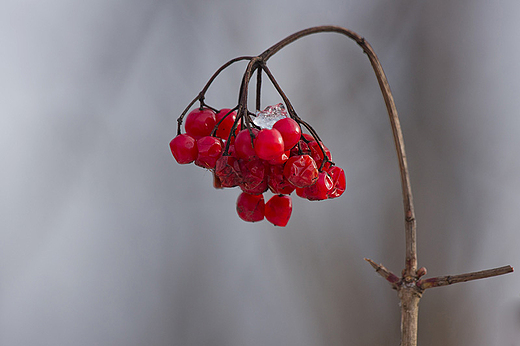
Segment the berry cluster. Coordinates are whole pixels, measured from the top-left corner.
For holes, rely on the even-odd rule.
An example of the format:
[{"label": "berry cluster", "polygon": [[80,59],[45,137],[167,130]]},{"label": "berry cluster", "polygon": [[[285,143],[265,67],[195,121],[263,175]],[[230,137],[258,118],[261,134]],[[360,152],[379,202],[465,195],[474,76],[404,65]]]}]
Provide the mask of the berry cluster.
[{"label": "berry cluster", "polygon": [[[282,104],[266,108],[276,107],[283,110],[283,116],[273,124],[256,126],[237,118],[237,113],[231,109],[223,109],[217,112],[209,108],[196,108],[188,114],[185,121],[185,134],[178,134],[170,143],[171,151],[178,164],[188,164],[193,162],[198,166],[211,170],[214,175],[215,188],[241,187],[242,192],[237,200],[236,210],[240,218],[249,222],[261,221],[265,218],[276,226],[286,226],[292,213],[292,201],[289,195],[295,190],[297,196],[313,201],[339,197],[346,190],[346,180],[344,171],[332,163],[330,150],[319,140],[308,134],[302,133],[300,123],[286,115]],[[262,194],[269,189],[274,195],[266,203]]]}]

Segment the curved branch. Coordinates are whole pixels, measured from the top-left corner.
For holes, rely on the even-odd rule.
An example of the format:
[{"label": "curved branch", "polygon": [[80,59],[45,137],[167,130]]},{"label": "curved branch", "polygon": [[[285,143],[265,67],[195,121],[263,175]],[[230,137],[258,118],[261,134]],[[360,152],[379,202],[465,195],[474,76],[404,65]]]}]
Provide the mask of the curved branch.
[{"label": "curved branch", "polygon": [[303,37],[313,34],[327,32],[334,32],[342,34],[354,40],[363,50],[367,54],[377,79],[385,102],[391,125],[399,164],[403,199],[405,224],[406,251],[406,255],[404,276],[411,278],[415,275],[417,268],[416,233],[416,222],[410,181],[403,136],[397,111],[387,78],[380,62],[372,47],[365,39],[353,31],[337,26],[319,26],[302,30],[289,36],[267,49],[259,56],[264,63],[271,57],[286,46]]}]

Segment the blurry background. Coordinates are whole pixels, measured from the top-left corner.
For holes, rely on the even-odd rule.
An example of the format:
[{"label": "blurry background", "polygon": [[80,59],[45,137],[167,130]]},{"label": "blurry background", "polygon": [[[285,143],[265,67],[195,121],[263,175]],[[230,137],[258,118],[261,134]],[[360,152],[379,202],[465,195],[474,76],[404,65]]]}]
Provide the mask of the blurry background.
[{"label": "blurry background", "polygon": [[[238,55],[255,55],[294,31],[320,24],[342,25],[361,34],[372,44],[387,73],[401,118],[417,212],[419,265],[427,267],[429,276],[456,274],[510,264],[519,268],[520,127],[518,87],[520,52],[520,2],[511,0],[403,1],[242,1],[164,0],[18,1],[2,0],[0,18],[0,345],[15,345],[399,345],[399,313],[397,296],[362,258],[369,257],[399,274],[404,265],[404,231],[398,166],[386,110],[367,57],[355,43],[338,34],[318,34],[292,44],[270,60],[270,67],[301,117],[313,125],[348,176],[348,190],[340,199],[313,203],[295,198],[292,218],[286,228],[276,228],[266,221],[249,225],[236,216],[235,203],[239,190],[213,190],[211,173],[197,167],[176,165],[167,145],[176,133],[176,118],[221,64]],[[419,345],[520,345],[520,280],[517,273],[500,277],[426,291],[420,306]],[[217,79],[206,100],[217,109],[236,105],[240,80],[245,63],[231,67]],[[265,83],[263,107],[281,101],[269,84]]]}]

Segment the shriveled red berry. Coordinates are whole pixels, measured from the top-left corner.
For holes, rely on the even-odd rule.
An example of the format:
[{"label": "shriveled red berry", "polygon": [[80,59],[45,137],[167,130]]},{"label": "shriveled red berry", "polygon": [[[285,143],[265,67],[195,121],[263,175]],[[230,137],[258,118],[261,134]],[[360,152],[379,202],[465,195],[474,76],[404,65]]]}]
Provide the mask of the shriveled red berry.
[{"label": "shriveled red berry", "polygon": [[185,125],[186,133],[196,139],[201,138],[205,136],[209,136],[214,128],[216,123],[216,116],[212,109],[205,109],[201,110],[197,108],[191,111],[186,118]]},{"label": "shriveled red berry", "polygon": [[[311,155],[315,161],[318,167],[319,168],[320,168],[325,158],[323,152],[320,147],[319,143],[315,141],[310,141],[308,145],[311,151]],[[330,160],[333,159],[332,158],[330,150],[322,143],[320,142],[329,161]],[[326,170],[331,166],[331,162],[327,162],[323,165],[322,169]]]},{"label": "shriveled red berry", "polygon": [[197,140],[198,155],[196,161],[195,159],[195,164],[201,167],[211,169],[215,168],[216,163],[222,154],[223,148],[221,139],[214,137],[210,136],[206,136]]},{"label": "shriveled red berry", "polygon": [[297,144],[300,139],[301,135],[301,129],[298,123],[294,119],[290,118],[284,118],[277,121],[273,126],[273,128],[278,130],[281,134],[283,138],[284,144],[284,149],[285,151],[289,150]]},{"label": "shriveled red berry", "polygon": [[267,174],[268,174],[267,169],[265,162],[257,158],[249,160],[242,159],[238,160],[241,175],[242,179],[240,184],[240,188],[247,193],[256,195],[261,194],[268,189]]},{"label": "shriveled red berry", "polygon": [[333,183],[333,187],[329,193],[328,192],[328,197],[331,198],[335,198],[341,196],[346,189],[347,186],[346,177],[343,169],[339,167],[335,166],[332,166],[328,171],[328,172],[331,177]]},{"label": "shriveled red berry", "polygon": [[237,200],[236,209],[239,216],[242,220],[249,222],[255,222],[260,221],[264,219],[265,211],[265,204],[263,195],[252,195],[244,192],[239,195]]},{"label": "shriveled red berry", "polygon": [[287,195],[291,193],[295,190],[295,186],[288,182],[283,174],[283,170],[284,170],[282,165],[272,165],[269,167],[268,182],[268,186],[271,191],[275,194],[283,194]]},{"label": "shriveled red berry", "polygon": [[317,182],[310,186],[304,188],[303,194],[307,199],[312,201],[319,200],[324,200],[328,198],[328,195],[331,191],[333,187],[333,182],[331,178],[326,171],[324,171],[319,173]]},{"label": "shriveled red berry", "polygon": [[[249,159],[255,156],[255,150],[253,146],[250,134],[248,129],[243,129],[245,130],[240,131],[236,137],[234,145],[235,145],[236,157],[244,159]],[[255,128],[251,129],[254,138],[256,137],[259,131]]]},{"label": "shriveled red berry", "polygon": [[233,187],[237,186],[242,182],[242,178],[240,172],[238,161],[235,157],[231,156],[221,156],[216,162],[215,170],[215,174],[218,178],[220,182],[220,187]]},{"label": "shriveled red berry", "polygon": [[180,164],[188,164],[194,161],[197,157],[198,153],[196,141],[194,138],[186,134],[180,134],[175,137],[170,143],[170,148],[173,155],[176,161]]},{"label": "shriveled red berry", "polygon": [[285,227],[289,221],[292,211],[292,201],[291,197],[284,195],[274,195],[265,205],[265,218],[276,226]]},{"label": "shriveled red berry", "polygon": [[254,147],[256,155],[261,159],[266,160],[270,160],[276,158],[280,156],[284,153],[284,143],[283,138],[279,131],[275,129],[262,129],[258,134],[255,139],[254,143]]},{"label": "shriveled red berry", "polygon": [[216,135],[218,137],[227,140],[229,136],[237,115],[236,111],[231,112],[231,109],[226,108],[220,110],[216,115],[216,122],[221,121],[217,128]]},{"label": "shriveled red berry", "polygon": [[317,181],[318,177],[318,169],[314,160],[311,156],[307,155],[301,155],[297,156],[294,156],[288,159],[284,167],[284,175],[287,180],[293,185],[297,187],[304,187],[313,185]]}]

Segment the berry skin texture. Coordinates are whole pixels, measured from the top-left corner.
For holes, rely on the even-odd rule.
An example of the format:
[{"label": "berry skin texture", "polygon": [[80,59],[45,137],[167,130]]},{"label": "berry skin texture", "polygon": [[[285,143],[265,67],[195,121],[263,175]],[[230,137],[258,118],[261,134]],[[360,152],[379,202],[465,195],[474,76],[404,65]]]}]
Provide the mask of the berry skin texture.
[{"label": "berry skin texture", "polygon": [[186,134],[180,134],[175,137],[170,143],[170,149],[176,161],[180,164],[188,164],[192,162],[197,158],[198,154],[197,145],[196,140],[192,137]]},{"label": "berry skin texture", "polygon": [[[226,108],[220,110],[216,115],[216,123],[217,123],[224,118],[220,123],[218,127],[215,135],[220,138],[227,140],[229,136],[237,115],[236,110],[230,113],[231,109]],[[237,127],[237,129],[240,125],[240,122]]]},{"label": "berry skin texture", "polygon": [[215,170],[215,174],[218,178],[220,183],[219,187],[234,187],[239,185],[242,180],[240,172],[239,165],[236,158],[232,156],[221,156],[216,162]]},{"label": "berry skin texture", "polygon": [[289,158],[285,164],[283,173],[288,182],[295,186],[301,188],[313,185],[317,181],[319,172],[316,164],[314,160],[311,156],[307,155],[300,155]]},{"label": "berry skin texture", "polygon": [[255,139],[254,144],[254,149],[257,156],[261,159],[265,160],[269,160],[277,158],[281,156],[284,152],[284,143],[283,138],[281,134],[278,130],[274,129],[262,129],[258,134]]},{"label": "berry skin texture", "polygon": [[[252,145],[251,138],[249,130],[245,129],[240,131],[236,137],[234,145],[235,146],[236,156],[243,159],[249,159],[255,156],[255,150]],[[252,130],[253,136],[255,139],[259,131],[253,128]]]},{"label": "berry skin texture", "polygon": [[265,218],[276,226],[285,227],[289,221],[292,211],[292,201],[291,197],[284,195],[274,195],[265,205]]},{"label": "berry skin texture", "polygon": [[308,200],[315,201],[320,200],[324,200],[328,198],[328,194],[332,191],[333,187],[333,181],[327,172],[320,172],[318,178],[317,182],[311,186],[306,187],[303,189],[303,193]]},{"label": "berry skin texture", "polygon": [[333,183],[333,187],[329,193],[328,192],[328,197],[331,198],[335,198],[341,196],[346,189],[347,186],[346,177],[343,169],[339,167],[335,166],[334,166],[330,168],[328,172],[331,177]]},{"label": "berry skin texture", "polygon": [[236,209],[239,216],[242,220],[249,222],[255,222],[260,221],[264,219],[265,211],[265,204],[263,195],[253,195],[242,192],[239,196],[237,200]]},{"label": "berry skin texture", "polygon": [[187,134],[198,140],[203,137],[210,135],[216,124],[216,116],[214,112],[210,109],[205,109],[201,110],[197,108],[191,111],[188,115],[185,122],[185,129]]},{"label": "berry skin texture", "polygon": [[277,121],[273,126],[274,129],[278,130],[281,134],[283,138],[284,144],[284,150],[286,151],[291,149],[297,144],[301,137],[301,128],[295,120],[291,118],[284,118]]},{"label": "berry skin texture", "polygon": [[238,160],[239,167],[242,179],[240,183],[240,187],[242,191],[250,194],[257,195],[264,193],[268,188],[268,169],[264,161],[257,158],[250,160],[244,160],[242,159]]},{"label": "berry skin texture", "polygon": [[217,161],[221,157],[223,150],[222,141],[218,138],[209,136],[205,136],[197,140],[198,155],[195,161],[196,165],[201,167],[210,169],[214,169]]},{"label": "berry skin texture", "polygon": [[271,191],[275,194],[281,194],[288,195],[292,193],[295,189],[295,187],[287,181],[283,174],[283,166],[279,165],[273,165],[269,167],[268,182],[268,186]]}]

